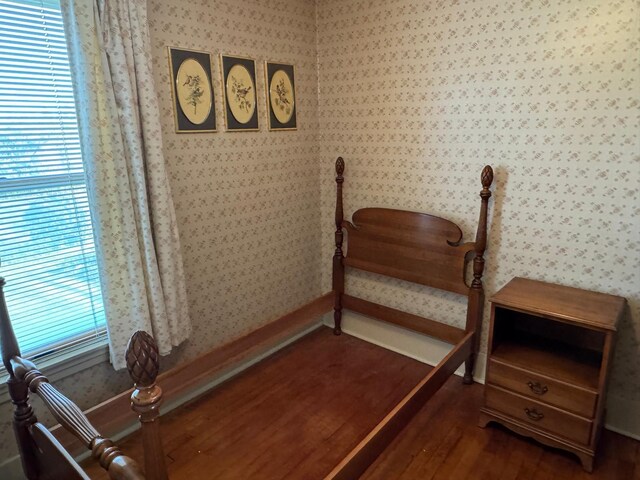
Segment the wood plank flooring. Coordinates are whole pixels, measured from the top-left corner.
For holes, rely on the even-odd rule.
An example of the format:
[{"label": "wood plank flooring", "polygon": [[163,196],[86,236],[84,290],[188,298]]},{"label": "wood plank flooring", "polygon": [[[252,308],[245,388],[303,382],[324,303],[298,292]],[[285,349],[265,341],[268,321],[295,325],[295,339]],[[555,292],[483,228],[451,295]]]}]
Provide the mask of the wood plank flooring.
[{"label": "wood plank flooring", "polygon": [[578,459],[571,454],[543,446],[529,439],[516,435],[505,428],[492,423],[485,429],[477,427],[478,414],[482,399],[483,385],[463,386],[458,377],[452,377],[416,416],[406,428],[366,472],[361,480],[470,480],[640,480],[640,442],[604,430],[593,474],[584,472]]},{"label": "wood plank flooring", "polygon": [[[334,337],[329,329],[320,329],[197,400],[162,417],[162,433],[171,479],[252,480],[320,480],[428,371],[430,367],[346,335]],[[493,424],[484,430],[476,426],[483,385],[463,386],[459,377],[452,377],[362,477],[367,480],[640,480],[640,443],[605,430],[593,475],[587,474],[572,455],[544,447]],[[142,455],[138,435],[134,434],[120,444],[126,453],[141,461]],[[107,478],[97,466],[85,466],[92,478]]]},{"label": "wood plank flooring", "polygon": [[[431,368],[416,361],[346,335],[335,337],[329,328],[322,328],[281,351],[206,395],[162,417],[161,429],[170,477],[174,479],[257,480],[288,479],[320,479],[338,463]],[[139,436],[135,434],[118,444],[126,454],[143,462]],[[107,478],[96,464],[85,467],[92,478]]]}]

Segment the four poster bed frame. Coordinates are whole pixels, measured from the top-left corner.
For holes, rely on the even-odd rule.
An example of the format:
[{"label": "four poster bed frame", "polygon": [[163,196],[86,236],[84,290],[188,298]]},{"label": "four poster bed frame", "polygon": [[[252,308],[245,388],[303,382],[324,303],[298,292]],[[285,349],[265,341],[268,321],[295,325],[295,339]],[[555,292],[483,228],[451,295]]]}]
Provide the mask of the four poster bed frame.
[{"label": "four poster bed frame", "polygon": [[[446,219],[422,213],[382,208],[364,208],[354,212],[352,222],[344,220],[342,192],[345,164],[341,157],[336,162],[337,202],[335,216],[335,253],[333,258],[334,334],[340,335],[343,308],[438,339],[453,345],[450,351],[325,478],[325,480],[353,480],[359,478],[426,402],[434,395],[461,364],[465,363],[464,384],[472,383],[475,357],[479,342],[484,300],[482,280],[487,233],[487,216],[493,172],[488,165],[482,171],[481,210],[475,241],[462,243],[462,231],[456,224]],[[162,392],[155,382],[158,372],[158,352],[154,340],[145,332],[136,332],[130,342],[126,355],[128,368],[135,385],[131,398],[133,409],[141,420],[146,478],[136,462],[122,454],[112,441],[101,436],[78,407],[54,388],[32,362],[22,358],[10,323],[2,290],[5,281],[0,278],[0,332],[3,363],[9,374],[8,389],[15,407],[13,423],[25,474],[30,479],[88,479],[86,475],[70,455],[37,419],[28,401],[28,391],[38,394],[62,426],[79,438],[113,479],[144,479],[163,480],[168,478],[158,427],[158,418]],[[466,326],[462,329],[345,294],[345,267],[363,270],[467,296]],[[465,280],[466,268],[473,261],[473,277],[469,286]],[[346,255],[342,247],[346,231],[348,244]]]}]

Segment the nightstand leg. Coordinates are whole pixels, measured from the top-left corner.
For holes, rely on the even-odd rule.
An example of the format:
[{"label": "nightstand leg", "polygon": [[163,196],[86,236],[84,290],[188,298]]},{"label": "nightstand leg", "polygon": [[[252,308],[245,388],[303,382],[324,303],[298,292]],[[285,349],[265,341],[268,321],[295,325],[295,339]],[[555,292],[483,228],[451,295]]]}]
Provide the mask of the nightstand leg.
[{"label": "nightstand leg", "polygon": [[478,423],[478,427],[482,428],[486,428],[488,424],[494,420],[493,418],[482,411],[481,410],[479,417]]},{"label": "nightstand leg", "polygon": [[576,452],[574,452],[578,457],[580,460],[584,470],[589,473],[593,472],[594,461],[594,457],[590,455]]}]

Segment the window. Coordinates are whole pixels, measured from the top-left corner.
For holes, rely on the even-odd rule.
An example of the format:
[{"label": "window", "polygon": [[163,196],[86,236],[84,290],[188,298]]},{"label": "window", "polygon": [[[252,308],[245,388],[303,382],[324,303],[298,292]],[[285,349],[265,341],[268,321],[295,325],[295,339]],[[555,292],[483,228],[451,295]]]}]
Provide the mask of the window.
[{"label": "window", "polygon": [[105,322],[87,194],[84,177],[70,69],[59,3],[55,0],[1,0],[0,7],[0,273],[7,281],[5,290],[9,312],[23,355],[37,356],[105,334]]}]

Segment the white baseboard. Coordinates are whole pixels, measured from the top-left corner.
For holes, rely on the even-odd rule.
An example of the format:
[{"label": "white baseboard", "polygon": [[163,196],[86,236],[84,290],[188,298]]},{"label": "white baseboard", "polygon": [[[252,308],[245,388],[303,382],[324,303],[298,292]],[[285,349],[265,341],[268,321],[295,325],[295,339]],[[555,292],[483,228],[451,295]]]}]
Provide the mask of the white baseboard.
[{"label": "white baseboard", "polygon": [[[343,312],[342,328],[345,333],[427,364],[434,366],[450,351],[451,345],[388,323],[382,322],[351,312]],[[604,427],[609,430],[640,441],[640,402],[625,399],[609,394],[607,401],[607,415]],[[473,379],[477,382],[484,384],[485,379],[486,353],[479,353],[477,359],[476,372]],[[333,318],[325,317],[324,321],[327,326],[333,326]],[[456,375],[463,375],[462,367],[456,371]]]},{"label": "white baseboard", "polygon": [[[351,312],[345,311],[342,320],[342,330],[348,334],[368,342],[398,353],[434,367],[451,351],[452,345],[418,333],[384,322],[379,321]],[[477,357],[476,373],[473,378],[480,383],[484,383],[484,376],[486,361],[486,354],[480,353]],[[462,365],[455,373],[461,377],[464,373]],[[325,319],[325,325],[333,326],[333,319]]]}]

